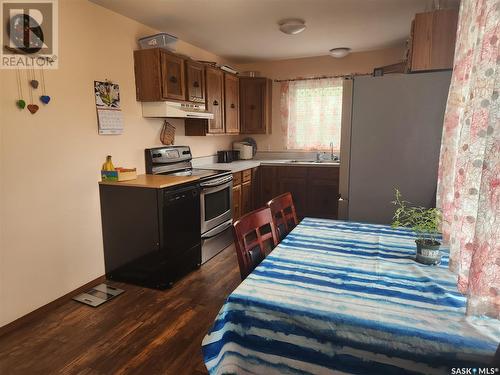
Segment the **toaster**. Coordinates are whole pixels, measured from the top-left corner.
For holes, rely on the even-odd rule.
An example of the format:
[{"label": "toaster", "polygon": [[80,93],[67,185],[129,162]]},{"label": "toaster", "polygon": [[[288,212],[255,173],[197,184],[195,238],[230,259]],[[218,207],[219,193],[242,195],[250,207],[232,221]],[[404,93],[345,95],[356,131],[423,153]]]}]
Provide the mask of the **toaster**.
[{"label": "toaster", "polygon": [[235,159],[235,154],[233,150],[223,150],[221,151],[217,151],[217,162],[220,163],[230,163],[234,160],[237,160],[237,156]]},{"label": "toaster", "polygon": [[233,145],[233,149],[235,150],[239,150],[239,158],[243,160],[252,159],[253,157],[253,146],[247,143],[243,142],[234,142]]}]

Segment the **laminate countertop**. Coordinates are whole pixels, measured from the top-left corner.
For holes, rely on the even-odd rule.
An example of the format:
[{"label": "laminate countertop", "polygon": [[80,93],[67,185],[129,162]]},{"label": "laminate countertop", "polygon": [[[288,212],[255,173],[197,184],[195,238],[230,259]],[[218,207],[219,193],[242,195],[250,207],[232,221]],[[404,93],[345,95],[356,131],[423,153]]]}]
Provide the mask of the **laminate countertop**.
[{"label": "laminate countertop", "polygon": [[98,184],[105,185],[122,186],[135,187],[150,188],[159,189],[173,186],[195,181],[199,180],[200,176],[180,176],[158,175],[141,174],[137,176],[137,179],[126,181],[102,181]]},{"label": "laminate countertop", "polygon": [[274,166],[287,166],[328,167],[339,167],[341,162],[322,162],[320,163],[312,161],[306,160],[298,160],[294,161],[288,160],[260,160],[252,159],[250,160],[240,160],[234,161],[230,163],[218,163],[204,164],[195,167],[200,168],[222,170],[227,170],[235,173],[263,165]]}]

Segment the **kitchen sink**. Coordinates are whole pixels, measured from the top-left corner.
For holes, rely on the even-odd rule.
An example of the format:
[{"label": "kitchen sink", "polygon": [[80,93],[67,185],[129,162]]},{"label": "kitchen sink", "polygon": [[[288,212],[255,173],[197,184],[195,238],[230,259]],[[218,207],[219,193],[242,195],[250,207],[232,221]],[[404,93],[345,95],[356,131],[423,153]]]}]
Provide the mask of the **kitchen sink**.
[{"label": "kitchen sink", "polygon": [[341,161],[335,160],[319,160],[321,161],[315,160],[299,160],[295,159],[293,160],[284,160],[276,161],[276,163],[289,164],[339,164],[340,162]]}]

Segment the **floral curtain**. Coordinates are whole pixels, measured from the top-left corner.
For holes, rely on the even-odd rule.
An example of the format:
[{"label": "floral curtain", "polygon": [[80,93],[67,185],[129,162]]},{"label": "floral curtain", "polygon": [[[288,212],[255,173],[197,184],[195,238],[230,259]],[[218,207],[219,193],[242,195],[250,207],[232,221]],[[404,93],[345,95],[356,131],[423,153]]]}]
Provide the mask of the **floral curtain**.
[{"label": "floral curtain", "polygon": [[500,133],[498,108],[500,87],[498,65],[500,0],[478,0],[474,1],[462,1],[459,16],[454,68],[445,116],[440,160],[437,203],[443,212],[443,234],[450,244],[450,268],[458,274],[458,289],[468,297],[467,314],[500,317]]},{"label": "floral curtain", "polygon": [[296,150],[329,150],[331,141],[336,152],[340,149],[340,137],[342,106],[342,85],[343,81],[340,77],[319,79],[298,80],[283,82],[281,86],[281,120],[283,131],[286,135],[286,148]]}]

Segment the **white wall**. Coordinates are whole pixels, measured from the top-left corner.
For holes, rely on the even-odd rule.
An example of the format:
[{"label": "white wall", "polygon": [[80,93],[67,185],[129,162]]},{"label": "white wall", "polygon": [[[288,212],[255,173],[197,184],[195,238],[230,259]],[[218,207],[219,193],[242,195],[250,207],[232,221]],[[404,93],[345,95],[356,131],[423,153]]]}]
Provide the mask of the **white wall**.
[{"label": "white wall", "polygon": [[[45,72],[47,91],[53,100],[32,116],[27,110],[21,111],[14,107],[17,93],[15,71],[0,70],[0,151],[1,155],[0,174],[0,327],[17,318],[104,274],[103,252],[99,206],[98,185],[100,167],[106,155],[111,153],[116,166],[138,167],[139,172],[144,173],[144,148],[159,145],[160,120],[147,120],[142,118],[140,104],[136,102],[132,51],[137,48],[136,39],[157,31],[84,0],[59,1],[60,66],[58,70]],[[97,136],[96,113],[92,81],[109,79],[120,84],[125,133],[119,136]],[[173,120],[177,127],[176,144],[186,144],[192,147],[194,156],[213,155],[216,150],[229,147],[234,137],[228,136],[208,137],[184,137],[183,120]],[[204,60],[220,60],[217,56],[186,43],[178,42],[178,52]],[[27,101],[27,86],[24,84],[24,96]]]}]

